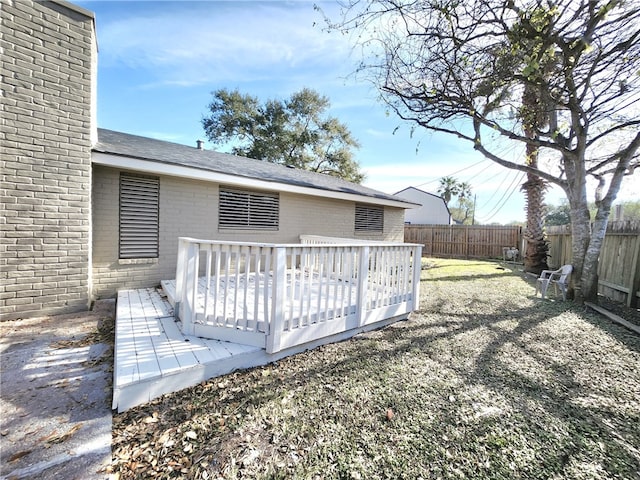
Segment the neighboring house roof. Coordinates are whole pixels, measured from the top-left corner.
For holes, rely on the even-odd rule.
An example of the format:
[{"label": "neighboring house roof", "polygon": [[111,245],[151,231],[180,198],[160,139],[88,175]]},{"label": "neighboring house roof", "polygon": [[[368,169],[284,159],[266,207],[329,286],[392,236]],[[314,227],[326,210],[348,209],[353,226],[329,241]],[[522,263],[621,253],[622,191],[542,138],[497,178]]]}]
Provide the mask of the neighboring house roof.
[{"label": "neighboring house roof", "polygon": [[424,191],[415,187],[410,186],[393,194],[398,195],[404,192],[409,191],[413,191],[418,192],[422,194],[437,198],[438,199],[442,200],[444,203],[444,199],[441,196]]},{"label": "neighboring house roof", "polygon": [[286,191],[303,194],[353,200],[405,208],[413,208],[417,205],[397,197],[338,178],[327,175],[219,152],[103,129],[98,129],[98,142],[93,148],[92,162],[96,164],[133,169],[158,174],[164,174],[272,190]]},{"label": "neighboring house roof", "polygon": [[415,203],[420,204],[419,208],[406,212],[405,217],[405,221],[411,223],[436,224],[449,224],[451,221],[451,215],[447,205],[442,197],[419,189],[415,187],[408,187],[395,193],[394,195]]}]

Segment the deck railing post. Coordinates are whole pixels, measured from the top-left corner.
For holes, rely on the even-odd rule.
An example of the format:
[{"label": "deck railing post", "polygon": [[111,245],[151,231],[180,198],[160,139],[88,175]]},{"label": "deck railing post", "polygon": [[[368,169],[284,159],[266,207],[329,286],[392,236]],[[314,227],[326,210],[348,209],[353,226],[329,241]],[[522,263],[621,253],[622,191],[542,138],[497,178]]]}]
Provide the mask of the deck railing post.
[{"label": "deck railing post", "polygon": [[367,286],[368,286],[370,250],[369,246],[365,245],[359,247],[360,256],[358,265],[357,276],[357,306],[356,304],[357,325],[361,325],[364,323],[367,299]]},{"label": "deck railing post", "polygon": [[419,310],[420,294],[420,281],[422,266],[421,262],[422,252],[422,245],[416,245],[413,249],[413,263],[412,268],[413,274],[412,297],[412,307],[409,311]]},{"label": "deck railing post", "polygon": [[185,280],[181,302],[182,306],[181,311],[182,329],[185,335],[195,335],[195,327],[196,307],[198,284],[199,253],[200,245],[194,242],[189,242],[188,244],[186,257]]},{"label": "deck railing post", "polygon": [[284,325],[284,320],[285,310],[284,306],[286,298],[286,283],[287,251],[286,247],[275,247],[272,288],[271,292],[272,302],[272,312],[270,322],[268,326],[268,332],[266,340],[266,352],[269,354],[280,351],[281,338]]},{"label": "deck railing post", "polygon": [[184,237],[180,237],[178,241],[178,247],[176,271],[176,283],[175,298],[174,315],[176,319],[180,318],[182,314],[181,310],[182,306],[183,293],[185,281],[188,246],[188,240]]}]

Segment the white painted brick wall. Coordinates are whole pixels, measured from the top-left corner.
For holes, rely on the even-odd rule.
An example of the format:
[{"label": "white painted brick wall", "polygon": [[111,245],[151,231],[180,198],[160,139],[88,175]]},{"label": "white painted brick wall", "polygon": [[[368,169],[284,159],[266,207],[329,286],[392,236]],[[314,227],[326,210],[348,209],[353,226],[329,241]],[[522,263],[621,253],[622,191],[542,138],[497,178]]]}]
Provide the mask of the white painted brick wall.
[{"label": "white painted brick wall", "polygon": [[[186,236],[215,240],[246,241],[273,243],[298,243],[300,233],[354,238],[355,204],[350,202],[284,193],[280,194],[280,229],[274,232],[262,231],[218,231],[218,184],[161,176],[160,181],[160,257],[155,261],[145,260],[138,264],[125,264],[118,261],[118,240],[119,170],[100,166],[93,166],[93,277],[94,293],[98,299],[113,296],[120,288],[134,288],[158,285],[161,280],[174,278],[179,236]],[[381,235],[358,235],[358,238],[377,240],[402,241],[404,233],[403,210],[386,207],[385,212],[385,232]]]},{"label": "white painted brick wall", "polygon": [[76,311],[88,308],[90,288],[90,225],[92,52],[94,47],[93,18],[81,9],[74,9],[55,2],[35,2],[28,0],[0,0],[0,36],[2,80],[0,140],[3,155],[0,161],[2,210],[0,218],[0,318],[4,319]]}]

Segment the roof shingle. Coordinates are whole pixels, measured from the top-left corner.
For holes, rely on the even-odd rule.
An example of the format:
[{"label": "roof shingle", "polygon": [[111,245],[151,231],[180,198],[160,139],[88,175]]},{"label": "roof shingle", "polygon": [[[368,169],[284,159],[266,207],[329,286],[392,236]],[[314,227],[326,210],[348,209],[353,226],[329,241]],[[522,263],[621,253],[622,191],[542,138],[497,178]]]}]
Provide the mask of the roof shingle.
[{"label": "roof shingle", "polygon": [[102,153],[128,157],[162,163],[266,181],[334,192],[346,193],[384,200],[407,203],[408,208],[413,205],[401,198],[335,177],[314,172],[292,168],[267,162],[210,150],[203,150],[193,147],[105,129],[98,129],[98,141],[92,150]]}]

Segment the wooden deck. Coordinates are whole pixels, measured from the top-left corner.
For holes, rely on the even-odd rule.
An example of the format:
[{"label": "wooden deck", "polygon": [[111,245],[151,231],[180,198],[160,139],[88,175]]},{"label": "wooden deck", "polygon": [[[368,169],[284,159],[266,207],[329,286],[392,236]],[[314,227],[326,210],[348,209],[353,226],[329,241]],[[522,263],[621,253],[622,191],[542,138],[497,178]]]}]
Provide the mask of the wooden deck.
[{"label": "wooden deck", "polygon": [[168,300],[155,288],[134,290],[123,290],[118,293],[116,320],[113,408],[121,412],[166,394],[196,385],[202,381],[229,373],[236,370],[264,365],[288,356],[326,344],[346,339],[358,333],[382,327],[397,321],[407,315],[390,318],[356,329],[329,336],[270,354],[263,348],[235,343],[184,335],[174,317],[173,310]]},{"label": "wooden deck", "polygon": [[255,347],[183,335],[174,317],[171,305],[155,288],[120,291],[118,295],[116,321],[113,408],[122,411],[167,393],[198,384],[203,380],[227,373],[237,369],[260,364],[264,350]]}]

